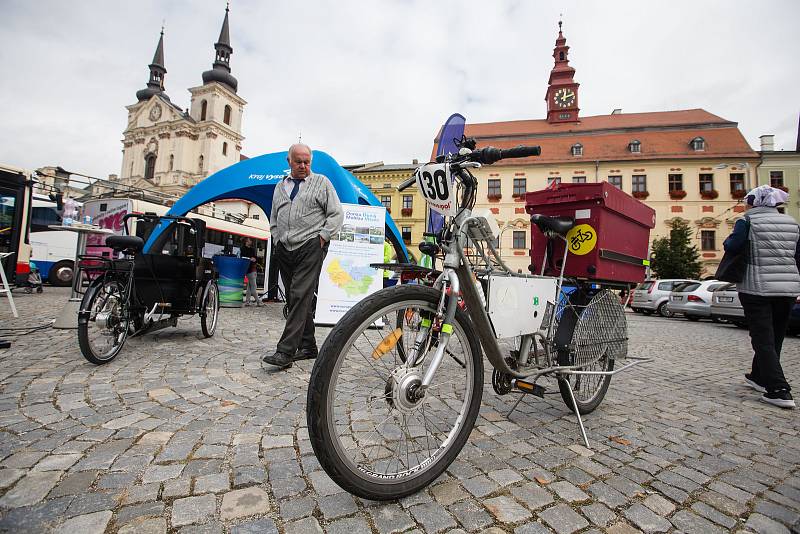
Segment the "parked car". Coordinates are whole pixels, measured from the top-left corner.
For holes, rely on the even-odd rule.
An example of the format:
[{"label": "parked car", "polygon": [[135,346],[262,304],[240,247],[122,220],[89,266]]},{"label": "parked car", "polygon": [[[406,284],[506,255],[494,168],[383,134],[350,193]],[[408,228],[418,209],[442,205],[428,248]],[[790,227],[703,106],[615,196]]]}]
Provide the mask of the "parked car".
[{"label": "parked car", "polygon": [[723,321],[727,321],[741,328],[747,328],[747,322],[739,298],[737,289],[735,284],[730,283],[725,285],[712,292],[711,315],[712,320]]},{"label": "parked car", "polygon": [[668,307],[666,306],[669,301],[670,292],[678,286],[688,282],[697,282],[699,281],[688,279],[658,279],[654,280],[648,280],[638,285],[634,290],[631,304],[631,308],[634,312],[643,313],[648,315],[656,312],[665,317],[670,317],[671,313]]},{"label": "parked car", "polygon": [[728,283],[715,280],[708,280],[700,282],[695,282],[684,284],[678,287],[671,292],[668,307],[670,312],[683,314],[689,320],[696,321],[702,318],[711,318],[712,292],[729,284]]}]

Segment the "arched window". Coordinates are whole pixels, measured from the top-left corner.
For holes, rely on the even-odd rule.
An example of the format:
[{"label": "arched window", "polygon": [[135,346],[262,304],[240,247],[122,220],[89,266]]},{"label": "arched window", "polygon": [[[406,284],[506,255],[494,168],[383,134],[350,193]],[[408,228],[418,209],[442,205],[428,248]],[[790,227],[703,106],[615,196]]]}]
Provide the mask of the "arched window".
[{"label": "arched window", "polygon": [[174,155],[170,155],[169,162],[169,171],[172,171],[174,167]]},{"label": "arched window", "polygon": [[198,172],[202,174],[203,173],[204,163],[204,156],[202,155],[199,156],[198,167]]},{"label": "arched window", "polygon": [[201,112],[200,119],[201,121],[205,121],[207,116],[207,101],[203,100],[201,104]]},{"label": "arched window", "polygon": [[565,59],[565,55],[563,51],[561,52],[559,52],[559,60],[563,61]]},{"label": "arched window", "polygon": [[629,143],[629,151],[632,153],[640,153],[641,151],[641,144],[639,140],[634,140]]},{"label": "arched window", "polygon": [[226,105],[224,109],[224,123],[230,126],[231,122],[231,114],[232,108],[228,105]]},{"label": "arched window", "polygon": [[227,142],[223,142],[222,149],[222,153],[223,155],[227,155]]},{"label": "arched window", "polygon": [[145,179],[152,180],[154,177],[156,158],[156,154],[150,152],[145,158],[145,173],[144,175]]},{"label": "arched window", "polygon": [[571,152],[573,156],[582,156],[583,154],[583,146],[579,143],[575,143],[571,148]]},{"label": "arched window", "polygon": [[691,142],[691,146],[693,150],[698,151],[704,151],[705,147],[705,143],[703,138],[701,137],[695,137]]}]

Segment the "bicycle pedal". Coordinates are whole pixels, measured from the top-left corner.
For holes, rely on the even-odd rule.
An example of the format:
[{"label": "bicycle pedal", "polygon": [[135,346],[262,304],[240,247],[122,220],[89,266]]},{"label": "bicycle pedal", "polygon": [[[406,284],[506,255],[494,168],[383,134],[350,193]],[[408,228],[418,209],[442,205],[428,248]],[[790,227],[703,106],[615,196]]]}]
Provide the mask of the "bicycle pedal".
[{"label": "bicycle pedal", "polygon": [[514,386],[522,392],[534,395],[538,397],[543,398],[546,391],[546,388],[538,384],[531,383],[518,379],[514,381]]}]

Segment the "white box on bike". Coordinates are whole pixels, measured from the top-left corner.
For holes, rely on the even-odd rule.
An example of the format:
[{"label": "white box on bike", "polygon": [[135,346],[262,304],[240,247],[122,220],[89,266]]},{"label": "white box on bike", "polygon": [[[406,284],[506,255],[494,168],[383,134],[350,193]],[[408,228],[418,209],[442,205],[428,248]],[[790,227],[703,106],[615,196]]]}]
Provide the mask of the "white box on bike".
[{"label": "white box on bike", "polygon": [[532,333],[538,331],[544,318],[548,302],[554,302],[556,295],[557,279],[546,277],[529,277],[495,276],[490,275],[488,286],[488,315],[497,338],[509,338]]}]

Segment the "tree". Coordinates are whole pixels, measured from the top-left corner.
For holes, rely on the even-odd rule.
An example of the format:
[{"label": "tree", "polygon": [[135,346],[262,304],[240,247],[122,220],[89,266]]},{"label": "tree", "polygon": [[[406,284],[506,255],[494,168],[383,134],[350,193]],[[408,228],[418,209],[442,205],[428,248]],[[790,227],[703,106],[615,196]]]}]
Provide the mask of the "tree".
[{"label": "tree", "polygon": [[676,219],[672,226],[669,237],[655,239],[653,243],[651,268],[657,278],[699,278],[701,270],[701,265],[699,252],[696,246],[691,244],[692,231],[687,222],[681,219]]}]

